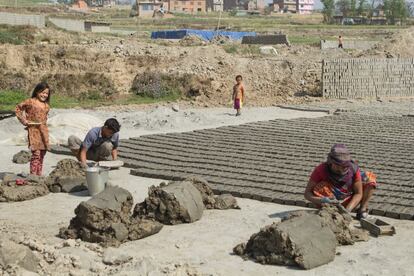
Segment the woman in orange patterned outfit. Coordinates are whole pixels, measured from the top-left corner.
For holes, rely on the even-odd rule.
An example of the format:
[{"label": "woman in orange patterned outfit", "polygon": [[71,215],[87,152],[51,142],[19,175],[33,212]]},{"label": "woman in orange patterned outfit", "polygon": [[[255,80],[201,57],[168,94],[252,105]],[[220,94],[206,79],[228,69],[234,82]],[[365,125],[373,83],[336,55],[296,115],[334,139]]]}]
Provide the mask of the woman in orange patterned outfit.
[{"label": "woman in orange patterned outfit", "polygon": [[31,150],[32,154],[30,162],[30,174],[41,175],[42,173],[44,156],[49,148],[49,137],[47,123],[47,118],[50,108],[49,104],[50,100],[50,89],[47,83],[42,82],[37,85],[33,91],[31,98],[24,101],[16,106],[16,115],[19,121],[25,126],[28,131],[28,137],[29,149]]}]

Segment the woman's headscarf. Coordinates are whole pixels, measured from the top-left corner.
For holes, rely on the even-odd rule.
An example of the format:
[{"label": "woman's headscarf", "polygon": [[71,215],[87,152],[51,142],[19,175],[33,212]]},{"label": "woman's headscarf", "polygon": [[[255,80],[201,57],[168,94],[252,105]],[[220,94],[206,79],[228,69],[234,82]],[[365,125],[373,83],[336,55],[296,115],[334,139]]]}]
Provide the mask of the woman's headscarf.
[{"label": "woman's headscarf", "polygon": [[[351,155],[347,147],[343,144],[334,144],[327,158],[327,165],[328,175],[330,180],[336,187],[341,188],[351,188],[352,186],[354,177],[358,167],[356,164],[352,162]],[[333,171],[331,167],[332,163],[334,163],[340,166],[348,168],[344,172],[340,174]]]}]

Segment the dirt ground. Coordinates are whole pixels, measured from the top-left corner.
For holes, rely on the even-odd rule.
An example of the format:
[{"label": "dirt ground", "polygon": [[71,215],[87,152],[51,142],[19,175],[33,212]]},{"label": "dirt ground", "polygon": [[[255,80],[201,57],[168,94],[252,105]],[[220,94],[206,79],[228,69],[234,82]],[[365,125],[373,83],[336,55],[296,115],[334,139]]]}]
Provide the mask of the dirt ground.
[{"label": "dirt ground", "polygon": [[[414,253],[414,245],[411,238],[414,222],[382,218],[396,226],[397,234],[392,237],[371,238],[368,242],[363,242],[350,246],[340,246],[334,261],[309,272],[282,266],[261,265],[252,261],[245,261],[241,258],[232,254],[232,248],[239,243],[244,242],[261,228],[281,219],[288,211],[301,209],[295,206],[287,206],[240,198],[236,199],[242,210],[205,210],[202,219],[194,223],[171,226],[166,226],[157,234],[144,239],[125,243],[118,249],[106,249],[96,245],[76,240],[64,241],[56,236],[61,227],[67,227],[77,205],[82,201],[89,199],[85,191],[72,194],[63,193],[51,194],[29,201],[10,203],[0,203],[0,230],[3,238],[11,238],[29,246],[41,262],[43,275],[53,275],[57,270],[63,275],[263,275],[309,275],[330,275],[334,274],[349,275],[410,275],[413,268],[411,257]],[[125,122],[121,132],[122,138],[150,133],[182,131],[267,119],[325,116],[324,112],[306,112],[273,108],[247,108],[238,122],[234,116],[224,116],[232,109],[195,109],[169,113],[166,109],[158,108],[138,111],[129,110],[121,115]],[[148,186],[158,185],[162,180],[130,176],[129,169],[123,168],[110,173],[110,182],[126,189],[133,195],[134,203],[140,202],[147,196]],[[27,146],[0,145],[2,167],[2,171],[27,172],[28,164],[13,164],[11,160],[13,155]],[[23,130],[14,117],[0,122],[1,136],[14,131]],[[152,123],[140,125],[131,122],[141,117],[143,122],[150,117],[169,119],[171,124],[161,125],[154,123],[152,129],[147,127]],[[45,174],[50,173],[58,161],[67,157],[48,153],[45,160]],[[84,110],[89,114],[101,119],[114,115],[117,111],[101,111]],[[185,114],[192,114],[190,118],[199,118],[194,120],[186,118]],[[79,113],[79,109],[65,111]]]},{"label": "dirt ground", "polygon": [[[278,54],[263,55],[255,45],[251,47],[228,41],[221,45],[187,41],[152,41],[137,35],[121,37],[91,34],[76,34],[49,28],[33,31],[33,41],[25,45],[0,44],[0,90],[12,89],[31,91],[35,83],[45,79],[50,83],[55,93],[77,97],[89,92],[97,92],[108,99],[130,93],[135,79],[147,72],[177,77],[182,83],[185,104],[180,104],[179,112],[171,110],[172,103],[140,107],[112,107],[95,110],[52,110],[50,117],[63,114],[59,122],[76,114],[88,114],[89,122],[76,121],[82,130],[72,125],[56,124],[51,132],[51,140],[60,143],[76,130],[78,135],[84,135],[90,125],[110,117],[120,118],[122,126],[121,137],[125,138],[154,133],[164,133],[216,127],[270,119],[327,116],[325,112],[307,112],[283,109],[272,106],[279,104],[307,104],[317,106],[321,102],[325,103],[320,96],[321,62],[324,58],[371,57],[413,57],[414,28],[392,35],[386,31],[378,33],[385,39],[369,51],[320,50],[316,45],[274,46]],[[368,242],[339,247],[334,261],[308,272],[282,266],[263,265],[234,256],[231,248],[244,241],[263,227],[281,219],[287,212],[301,208],[238,198],[239,210],[205,210],[202,219],[193,223],[165,227],[157,234],[144,239],[125,243],[117,249],[110,249],[78,240],[63,240],[57,237],[60,227],[67,227],[77,205],[90,198],[84,191],[72,194],[54,193],[28,201],[0,204],[0,226],[1,238],[12,239],[29,247],[40,260],[41,275],[55,275],[57,270],[62,275],[301,275],[309,274],[316,275],[412,275],[413,268],[414,244],[412,240],[413,221],[382,219],[396,226],[397,234],[392,237],[371,238]],[[0,152],[1,172],[28,172],[28,164],[12,164],[12,156],[25,148],[25,131],[14,117],[0,121]],[[132,176],[126,168],[110,172],[110,182],[128,190],[134,198],[134,203],[141,202],[147,195],[148,187],[159,184],[162,180]],[[241,117],[235,117],[230,102],[234,77],[239,74],[243,75],[247,93],[246,107]],[[50,173],[59,160],[67,157],[48,153],[45,162],[45,174]],[[399,110],[401,103],[387,104],[377,110]],[[340,102],[335,108],[358,105],[354,102]],[[321,30],[309,30],[313,35],[323,35]],[[412,105],[402,109],[413,112]],[[336,30],[330,30],[329,35],[336,36]],[[366,110],[364,104],[359,110]]]},{"label": "dirt ground", "polygon": [[[97,92],[103,97],[115,97],[120,94],[130,93],[135,78],[147,72],[162,74],[179,80],[184,98],[189,99],[196,106],[225,106],[230,100],[235,75],[243,75],[247,93],[246,103],[252,106],[267,106],[284,103],[299,103],[319,101],[320,90],[321,74],[321,61],[326,58],[366,57],[372,56],[381,57],[405,57],[414,55],[410,46],[413,42],[413,28],[393,35],[386,36],[384,41],[369,51],[346,51],[334,49],[321,51],[316,45],[275,45],[277,54],[269,55],[261,54],[257,46],[248,46],[233,42],[227,42],[223,45],[201,43],[195,43],[196,46],[184,46],[178,41],[152,41],[135,36],[119,37],[90,34],[75,34],[48,28],[34,32],[35,42],[27,45],[0,45],[0,89],[18,89],[29,91],[40,80],[47,80],[54,89],[55,93],[72,96]],[[181,78],[178,76],[195,76]]]}]

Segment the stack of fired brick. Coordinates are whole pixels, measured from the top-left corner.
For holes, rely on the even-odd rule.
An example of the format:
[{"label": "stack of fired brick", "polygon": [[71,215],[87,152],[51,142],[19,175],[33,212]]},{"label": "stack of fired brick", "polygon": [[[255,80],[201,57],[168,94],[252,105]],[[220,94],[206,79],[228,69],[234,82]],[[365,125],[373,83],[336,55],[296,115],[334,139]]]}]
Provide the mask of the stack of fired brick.
[{"label": "stack of fired brick", "polygon": [[163,225],[155,221],[135,218],[130,215],[133,204],[133,199],[131,194],[126,190],[119,187],[107,187],[104,191],[96,195],[87,201],[81,202],[75,210],[76,216],[72,219],[68,228],[61,228],[59,236],[66,239],[75,239],[79,238],[85,241],[99,243],[105,246],[118,246],[123,242],[140,239],[158,233],[161,229]]},{"label": "stack of fired brick", "polygon": [[[26,177],[19,176],[15,174],[11,173],[3,173],[0,179],[0,202],[6,202],[23,201],[33,199],[38,197],[43,196],[49,193],[48,187],[46,183],[47,182],[46,178],[34,175],[29,175]],[[15,181],[19,179],[20,181],[24,181],[23,185],[17,185]]]},{"label": "stack of fired brick", "polygon": [[270,45],[283,44],[290,45],[289,41],[286,35],[282,34],[277,34],[275,35],[268,35],[248,36],[244,36],[242,39],[242,44],[253,44]]},{"label": "stack of fired brick", "polygon": [[401,97],[414,96],[414,58],[372,59],[361,59],[346,59],[324,60],[323,63],[322,76],[323,84],[322,86],[323,96],[327,98],[364,98],[387,97]]},{"label": "stack of fired brick", "polygon": [[235,198],[230,195],[215,196],[205,180],[197,179],[189,179],[184,181],[165,183],[157,187],[149,187],[149,195],[144,202],[135,205],[133,216],[130,215],[133,204],[132,195],[126,190],[119,187],[108,187],[102,192],[94,196],[90,200],[81,203],[75,210],[76,216],[72,219],[68,228],[62,228],[59,235],[63,238],[81,239],[85,241],[99,243],[105,246],[118,246],[124,242],[140,239],[159,232],[164,224],[190,223],[200,219],[203,213],[204,208],[211,208],[221,209],[238,208]]},{"label": "stack of fired brick", "polygon": [[233,250],[235,254],[240,255],[246,258],[251,258],[263,264],[298,266],[305,269],[310,269],[334,261],[336,245],[347,245],[354,244],[356,241],[367,240],[368,236],[366,232],[359,229],[351,228],[352,217],[342,208],[338,208],[334,206],[325,206],[319,212],[300,211],[294,212],[279,223],[274,223],[264,228],[258,233],[252,235],[247,244],[242,243],[236,246]]}]

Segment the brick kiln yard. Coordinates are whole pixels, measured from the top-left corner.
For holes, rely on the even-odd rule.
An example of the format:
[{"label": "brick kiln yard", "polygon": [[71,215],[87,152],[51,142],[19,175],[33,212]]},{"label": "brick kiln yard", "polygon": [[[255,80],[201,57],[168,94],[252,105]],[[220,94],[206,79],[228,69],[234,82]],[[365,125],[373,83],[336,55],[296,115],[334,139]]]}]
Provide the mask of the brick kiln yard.
[{"label": "brick kiln yard", "polygon": [[[344,275],[409,275],[413,269],[411,257],[414,253],[411,235],[414,226],[412,196],[413,123],[414,102],[411,98],[391,101],[339,101],[301,106],[293,106],[289,109],[273,108],[246,108],[240,119],[229,115],[230,110],[221,108],[172,111],[169,106],[141,111],[83,111],[102,119],[116,114],[123,124],[122,138],[131,138],[122,142],[121,156],[129,167],[139,167],[132,170],[126,167],[110,173],[110,182],[126,189],[133,195],[134,203],[141,202],[147,195],[148,186],[159,184],[162,180],[149,178],[154,177],[166,179],[179,178],[181,174],[201,175],[211,182],[212,187],[218,192],[230,192],[242,198],[237,198],[241,210],[206,210],[201,220],[194,223],[164,227],[159,233],[144,239],[125,243],[118,248],[106,248],[78,240],[63,240],[57,237],[60,227],[67,227],[77,204],[90,198],[83,192],[71,194],[57,193],[22,202],[0,203],[0,226],[2,237],[11,238],[27,246],[40,260],[42,274],[87,275],[119,274],[124,275],[209,275],[271,275],[278,274],[301,275],[309,272],[281,266],[263,265],[232,255],[232,247],[244,241],[261,228],[281,219],[287,212],[304,208],[305,202],[302,196],[307,177],[313,166],[324,160],[332,142],[346,142],[360,163],[377,173],[381,187],[376,193],[372,206],[374,213],[387,216],[382,218],[396,227],[398,233],[391,237],[372,238],[368,241],[349,246],[338,247],[334,262],[315,268],[310,273],[327,275],[339,272]],[[12,164],[12,156],[26,146],[0,145],[2,152],[1,160],[5,171],[19,172],[27,170],[27,165]],[[0,122],[0,129],[4,137],[20,131],[14,118],[9,118]],[[59,160],[68,157],[60,154],[49,153],[46,157],[46,173],[50,172]],[[348,126],[352,131],[340,132]],[[318,112],[298,110],[320,110]],[[167,118],[168,123],[160,123]]]}]

